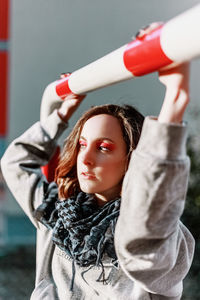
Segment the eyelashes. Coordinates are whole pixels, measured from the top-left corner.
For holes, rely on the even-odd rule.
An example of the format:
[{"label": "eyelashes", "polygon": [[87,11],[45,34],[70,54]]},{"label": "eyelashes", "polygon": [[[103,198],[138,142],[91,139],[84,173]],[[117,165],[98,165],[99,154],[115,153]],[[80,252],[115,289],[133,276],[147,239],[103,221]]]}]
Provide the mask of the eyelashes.
[{"label": "eyelashes", "polygon": [[106,151],[110,151],[114,150],[114,144],[102,142],[100,143],[99,144],[98,142],[97,147],[105,150]]},{"label": "eyelashes", "polygon": [[[112,151],[115,149],[115,145],[111,143],[103,142],[97,142],[96,145],[96,149],[97,149],[101,150],[105,152]],[[80,149],[86,148],[87,146],[87,142],[83,140],[81,140],[80,139],[79,144]]]},{"label": "eyelashes", "polygon": [[79,142],[79,146],[82,147],[86,147],[87,145],[87,143],[85,141],[81,140]]}]

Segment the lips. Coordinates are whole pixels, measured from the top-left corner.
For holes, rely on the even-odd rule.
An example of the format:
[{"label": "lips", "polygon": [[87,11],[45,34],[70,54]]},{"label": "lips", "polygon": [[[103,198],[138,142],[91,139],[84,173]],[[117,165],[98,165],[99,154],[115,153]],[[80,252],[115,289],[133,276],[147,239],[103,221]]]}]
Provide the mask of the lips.
[{"label": "lips", "polygon": [[88,179],[95,179],[96,177],[94,173],[88,172],[81,172],[81,176],[82,174],[83,178]]}]

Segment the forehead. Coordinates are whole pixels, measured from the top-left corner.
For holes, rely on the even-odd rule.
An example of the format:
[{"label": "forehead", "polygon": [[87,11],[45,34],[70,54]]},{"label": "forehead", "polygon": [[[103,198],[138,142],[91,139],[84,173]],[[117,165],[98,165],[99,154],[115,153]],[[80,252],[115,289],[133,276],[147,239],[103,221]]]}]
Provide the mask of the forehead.
[{"label": "forehead", "polygon": [[116,139],[123,139],[123,137],[121,127],[119,122],[116,117],[106,114],[101,114],[92,117],[86,121],[84,125],[82,130],[81,135],[82,136],[86,138],[100,138],[102,137],[111,139],[115,140]]}]

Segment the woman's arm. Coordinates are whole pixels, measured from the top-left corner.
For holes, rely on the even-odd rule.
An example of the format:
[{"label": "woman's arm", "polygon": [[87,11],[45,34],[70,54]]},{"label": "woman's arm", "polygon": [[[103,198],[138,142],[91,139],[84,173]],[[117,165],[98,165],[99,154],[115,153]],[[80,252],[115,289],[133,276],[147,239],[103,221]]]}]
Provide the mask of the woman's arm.
[{"label": "woman's arm", "polygon": [[74,111],[76,110],[83,98],[83,97],[74,96],[74,98],[68,96],[59,110],[60,114],[59,115],[57,109],[46,119],[36,123],[22,135],[11,143],[1,160],[1,165],[3,174],[9,188],[18,202],[34,224],[39,226],[36,222],[33,216],[34,209],[41,204],[44,195],[43,188],[43,184],[46,180],[41,171],[41,166],[45,165],[51,158],[57,146],[57,141],[60,136],[67,127],[67,122]]},{"label": "woman's arm", "polygon": [[194,247],[194,241],[190,233],[180,221],[180,217],[183,211],[185,198],[187,190],[189,167],[189,160],[186,154],[185,146],[186,140],[186,128],[185,124],[181,124],[182,118],[189,99],[188,90],[188,76],[183,77],[188,67],[186,65],[172,70],[164,77],[163,72],[160,76],[161,81],[165,82],[167,86],[167,91],[161,112],[158,119],[146,118],[144,124],[141,137],[136,150],[133,152],[128,170],[124,180],[122,192],[122,200],[119,219],[117,223],[115,235],[116,252],[121,266],[125,273],[137,283],[135,284],[146,290],[155,294],[171,297],[180,297],[182,290],[182,281],[186,275],[190,267],[193,255]]}]

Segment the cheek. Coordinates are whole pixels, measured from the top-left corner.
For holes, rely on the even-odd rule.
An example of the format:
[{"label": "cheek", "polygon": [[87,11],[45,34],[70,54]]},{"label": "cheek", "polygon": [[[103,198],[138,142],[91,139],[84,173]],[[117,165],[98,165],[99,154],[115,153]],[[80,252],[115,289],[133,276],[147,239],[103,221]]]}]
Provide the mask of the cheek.
[{"label": "cheek", "polygon": [[125,162],[125,158],[124,157],[120,159],[111,159],[106,161],[102,164],[105,177],[106,176],[119,177],[123,176],[125,172],[125,168],[126,164]]},{"label": "cheek", "polygon": [[78,153],[76,161],[76,165],[77,169],[78,169],[81,163],[81,155],[79,154]]}]

